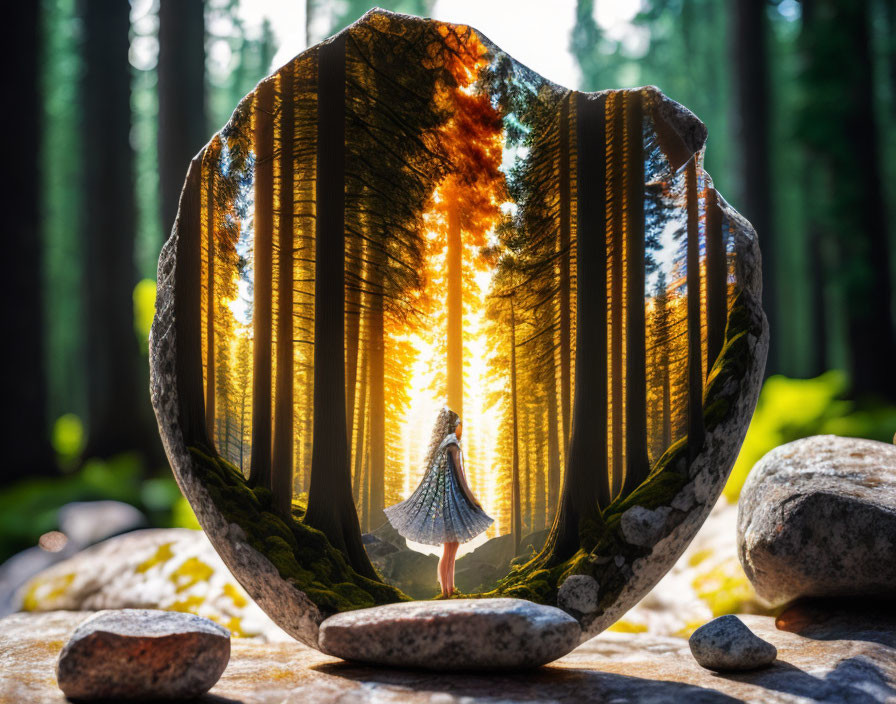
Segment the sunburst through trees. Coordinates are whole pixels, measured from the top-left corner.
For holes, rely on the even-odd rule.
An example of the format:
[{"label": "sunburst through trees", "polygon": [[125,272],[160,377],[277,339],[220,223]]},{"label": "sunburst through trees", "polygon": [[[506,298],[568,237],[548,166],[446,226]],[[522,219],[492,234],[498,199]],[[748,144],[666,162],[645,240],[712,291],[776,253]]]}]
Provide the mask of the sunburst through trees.
[{"label": "sunburst through trees", "polygon": [[[470,481],[497,522],[491,534],[512,534],[515,547],[525,534],[544,530],[545,545],[528,566],[529,573],[563,563],[579,551],[583,534],[601,533],[610,508],[658,476],[682,453],[694,460],[706,434],[704,390],[723,349],[737,290],[730,227],[698,151],[670,125],[667,100],[654,88],[582,94],[555,86],[517,63],[470,28],[373,12],[333,39],[298,56],[256,87],[190,168],[178,225],[191,239],[178,255],[197,280],[178,284],[180,375],[195,369],[197,382],[183,383],[179,403],[186,444],[225,460],[278,520],[307,527],[337,551],[363,587],[380,580],[362,545],[362,535],[384,523],[383,507],[405,498],[424,470],[420,462],[434,411],[445,402],[466,418]],[[302,546],[281,543],[303,569]],[[375,601],[398,598],[393,592],[378,592]]]}]

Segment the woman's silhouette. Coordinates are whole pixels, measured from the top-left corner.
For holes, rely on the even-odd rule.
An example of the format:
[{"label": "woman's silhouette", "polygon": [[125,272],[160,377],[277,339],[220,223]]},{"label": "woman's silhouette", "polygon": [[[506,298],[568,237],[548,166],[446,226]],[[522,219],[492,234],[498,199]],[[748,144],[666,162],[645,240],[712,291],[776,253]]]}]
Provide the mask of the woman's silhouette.
[{"label": "woman's silhouette", "polygon": [[455,556],[460,543],[469,541],[484,531],[494,521],[484,511],[469,487],[464,470],[461,443],[463,427],[460,417],[445,406],[440,412],[434,427],[427,455],[424,475],[418,487],[408,499],[385,509],[386,516],[395,529],[404,537],[413,541],[433,545],[444,545],[438,568],[438,579],[444,597],[454,593],[454,570]]}]

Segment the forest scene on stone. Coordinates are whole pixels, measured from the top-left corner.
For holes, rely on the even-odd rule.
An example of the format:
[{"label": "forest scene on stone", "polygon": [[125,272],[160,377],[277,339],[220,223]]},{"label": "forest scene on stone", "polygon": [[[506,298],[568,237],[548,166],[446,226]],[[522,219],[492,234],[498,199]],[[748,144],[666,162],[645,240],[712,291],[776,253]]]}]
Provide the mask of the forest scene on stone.
[{"label": "forest scene on stone", "polygon": [[713,389],[739,373],[739,293],[732,224],[704,166],[702,147],[695,152],[673,126],[672,103],[653,87],[580,94],[544,80],[467,26],[374,13],[283,66],[248,95],[192,164],[180,205],[176,291],[180,417],[185,443],[207,476],[208,489],[282,572],[318,605],[338,610],[408,598],[371,563],[366,539],[387,523],[382,509],[407,498],[420,479],[431,424],[445,404],[464,418],[465,464],[471,486],[495,522],[478,543],[507,534],[514,554],[529,540],[531,551],[506,577],[479,583],[478,591],[547,601],[556,594],[557,570],[569,572],[608,542],[622,508],[675,495],[728,401],[713,402]]}]

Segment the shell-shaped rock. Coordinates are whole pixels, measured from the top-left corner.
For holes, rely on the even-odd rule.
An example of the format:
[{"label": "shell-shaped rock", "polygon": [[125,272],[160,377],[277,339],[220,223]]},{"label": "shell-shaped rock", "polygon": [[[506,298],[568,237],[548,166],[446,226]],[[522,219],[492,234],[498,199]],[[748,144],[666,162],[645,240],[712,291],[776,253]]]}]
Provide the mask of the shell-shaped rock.
[{"label": "shell-shaped rock", "polygon": [[[408,599],[374,570],[363,545],[395,564],[403,546],[360,534],[380,524],[383,506],[405,498],[421,476],[415,456],[426,441],[425,387],[430,384],[455,407],[463,400],[468,474],[475,490],[514,549],[523,530],[552,526],[543,551],[508,568],[506,578],[482,585],[491,597],[516,597],[564,608],[590,637],[605,628],[641,598],[674,563],[709,513],[736,457],[756,402],[767,350],[767,326],[760,304],[760,258],[754,230],[717,192],[702,165],[706,128],[695,116],[653,87],[582,94],[553,84],[517,62],[473,28],[373,10],[340,34],[307,50],[260,83],[190,165],[174,229],[160,256],[157,309],[151,336],[152,395],[164,444],[180,486],[228,567],[263,609],[293,636],[317,648],[319,623],[333,613]],[[481,560],[465,574],[482,575],[491,567]],[[426,367],[421,344],[435,361]]]}]

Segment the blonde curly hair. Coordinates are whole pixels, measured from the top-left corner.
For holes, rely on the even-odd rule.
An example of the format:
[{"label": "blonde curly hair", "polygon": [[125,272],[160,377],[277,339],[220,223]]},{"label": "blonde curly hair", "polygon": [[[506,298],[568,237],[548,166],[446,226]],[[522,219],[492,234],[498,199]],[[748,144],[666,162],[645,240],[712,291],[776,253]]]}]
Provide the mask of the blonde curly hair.
[{"label": "blonde curly hair", "polygon": [[427,471],[433,462],[443,440],[450,434],[454,433],[458,425],[462,424],[462,420],[458,414],[446,406],[443,406],[440,410],[434,424],[423,468],[423,472]]}]

